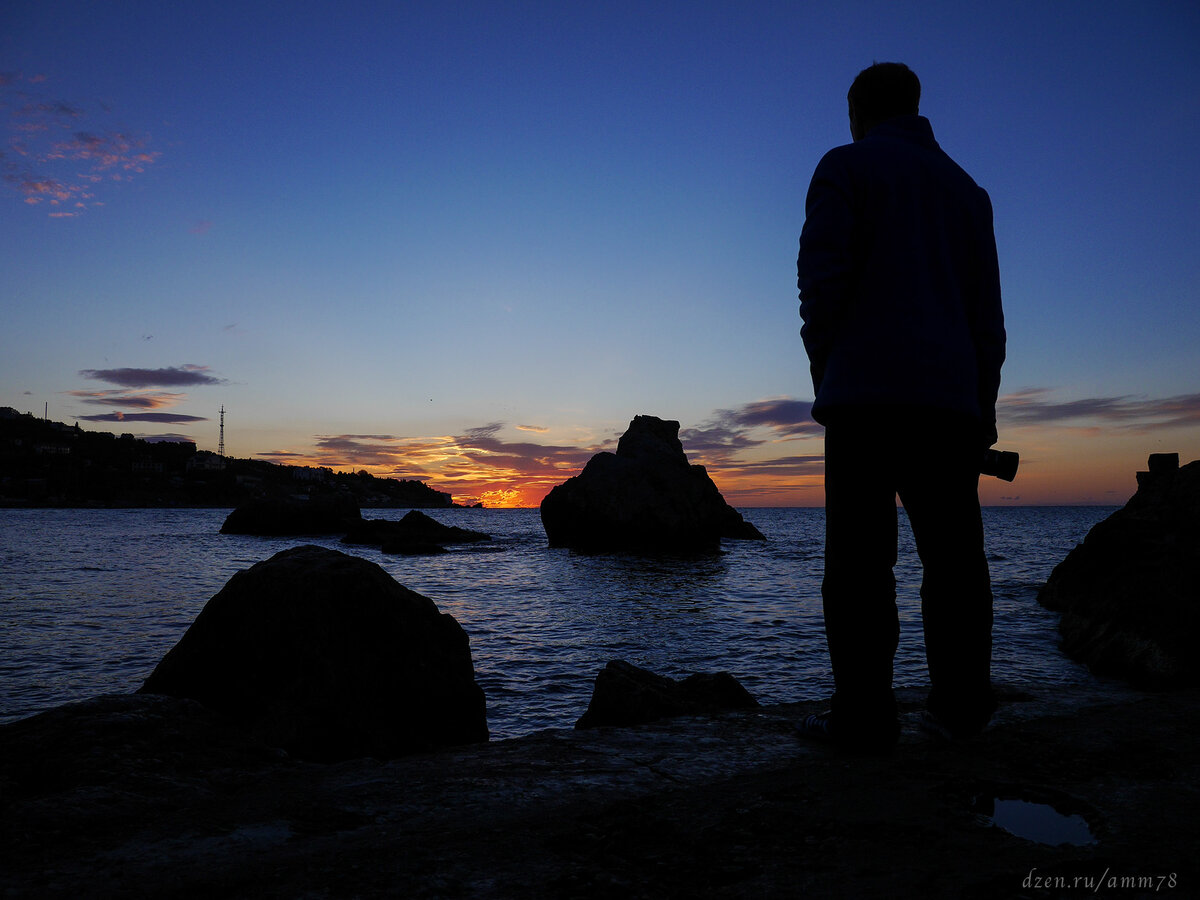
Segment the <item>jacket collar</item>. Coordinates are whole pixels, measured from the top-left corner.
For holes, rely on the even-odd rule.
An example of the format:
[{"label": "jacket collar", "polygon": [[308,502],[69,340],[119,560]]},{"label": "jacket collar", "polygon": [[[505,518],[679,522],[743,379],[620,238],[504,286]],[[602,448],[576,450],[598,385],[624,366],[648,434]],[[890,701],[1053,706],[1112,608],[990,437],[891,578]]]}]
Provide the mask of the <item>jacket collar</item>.
[{"label": "jacket collar", "polygon": [[880,138],[897,138],[934,148],[938,146],[934,136],[931,124],[926,117],[917,115],[895,117],[884,121],[875,126],[863,140],[869,140]]}]

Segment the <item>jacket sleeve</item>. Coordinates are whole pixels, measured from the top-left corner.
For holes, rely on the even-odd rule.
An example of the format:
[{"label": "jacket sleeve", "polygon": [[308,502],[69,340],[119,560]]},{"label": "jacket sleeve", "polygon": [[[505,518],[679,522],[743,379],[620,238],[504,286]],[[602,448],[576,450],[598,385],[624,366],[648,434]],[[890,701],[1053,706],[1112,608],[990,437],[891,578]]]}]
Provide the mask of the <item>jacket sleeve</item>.
[{"label": "jacket sleeve", "polygon": [[821,161],[814,174],[806,198],[806,217],[800,238],[797,265],[802,339],[809,358],[814,390],[819,393],[838,321],[843,318],[851,286],[853,211],[846,178],[841,166],[827,154]]},{"label": "jacket sleeve", "polygon": [[976,349],[978,398],[984,432],[984,443],[989,446],[996,441],[996,405],[1001,377],[1001,368],[1006,356],[1006,334],[1002,309],[1000,280],[991,201],[981,188],[983,213],[981,217],[977,241],[978,282],[977,302],[972,324],[973,337]]}]

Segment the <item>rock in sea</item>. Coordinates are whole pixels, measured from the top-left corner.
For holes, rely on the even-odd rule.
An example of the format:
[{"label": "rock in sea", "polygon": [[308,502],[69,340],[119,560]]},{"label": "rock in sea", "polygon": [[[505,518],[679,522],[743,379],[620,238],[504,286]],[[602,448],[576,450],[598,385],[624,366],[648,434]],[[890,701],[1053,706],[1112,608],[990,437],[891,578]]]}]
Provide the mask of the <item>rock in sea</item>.
[{"label": "rock in sea", "polygon": [[263,536],[320,535],[342,533],[361,521],[361,512],[355,499],[351,495],[332,494],[304,499],[282,498],[262,498],[253,500],[233,510],[222,525],[220,533]]},{"label": "rock in sea", "polygon": [[403,554],[408,555],[444,552],[443,544],[453,544],[483,542],[491,540],[488,534],[454,526],[448,526],[417,510],[411,510],[399,521],[377,519],[363,520],[353,526],[341,541],[348,544],[379,546],[385,554]]},{"label": "rock in sea", "polygon": [[384,758],[450,745],[488,740],[484,694],[475,679],[467,634],[452,616],[439,612],[433,601],[400,585],[377,564],[333,550],[303,545],[283,552],[238,573],[208,602],[176,646],[163,657],[140,691],[192,699],[227,716],[263,742],[306,760],[329,761],[368,756]]},{"label": "rock in sea", "polygon": [[722,537],[764,540],[763,535],[726,502],[702,465],[689,464],[678,435],[680,423],[651,416],[636,416],[619,442],[616,453],[602,452],[592,457],[580,474],[553,488],[541,502],[541,517],[550,545],[589,551],[622,551],[640,553],[717,551]]},{"label": "rock in sea", "polygon": [[1177,454],[1151,455],[1148,472],[1138,473],[1138,490],[1123,508],[1096,525],[1055,569],[1037,597],[1042,606],[1061,612],[1060,627],[1064,652],[1086,663],[1095,673],[1121,676],[1139,687],[1154,689],[1200,684],[1200,658],[1195,650],[1200,642],[1200,460],[1179,468]]},{"label": "rock in sea", "polygon": [[704,715],[730,710],[754,708],[760,705],[732,675],[726,672],[694,674],[679,682],[621,660],[609,661],[598,675],[588,709],[575,725],[577,729],[607,726],[630,726],[683,715]]}]

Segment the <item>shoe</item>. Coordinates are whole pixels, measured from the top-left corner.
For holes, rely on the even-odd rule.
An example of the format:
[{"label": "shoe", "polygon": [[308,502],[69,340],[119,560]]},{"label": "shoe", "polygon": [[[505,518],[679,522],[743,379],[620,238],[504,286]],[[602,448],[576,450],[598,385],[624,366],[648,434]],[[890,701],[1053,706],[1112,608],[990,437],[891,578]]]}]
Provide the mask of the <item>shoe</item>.
[{"label": "shoe", "polygon": [[799,737],[825,743],[834,743],[834,739],[832,727],[832,711],[828,711],[818,714],[808,715],[795,726],[796,733]]}]

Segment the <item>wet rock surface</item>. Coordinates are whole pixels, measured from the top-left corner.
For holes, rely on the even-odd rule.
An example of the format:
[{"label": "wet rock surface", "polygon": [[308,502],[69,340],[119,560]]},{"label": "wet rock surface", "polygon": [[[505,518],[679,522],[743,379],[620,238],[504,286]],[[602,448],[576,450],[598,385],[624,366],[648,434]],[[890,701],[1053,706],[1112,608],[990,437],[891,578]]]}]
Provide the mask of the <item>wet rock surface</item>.
[{"label": "wet rock surface", "polygon": [[1118,675],[1141,687],[1165,688],[1200,684],[1200,657],[1195,650],[1200,642],[1200,460],[1179,468],[1177,454],[1156,454],[1150,458],[1149,472],[1139,473],[1139,489],[1126,506],[1095,526],[1075,549],[1054,570],[1037,597],[1042,606],[1061,612],[1060,630],[1065,653],[1088,664],[1096,673]]},{"label": "wet rock surface", "polygon": [[580,473],[552,489],[540,504],[541,518],[550,544],[589,552],[679,553],[710,552],[719,549],[721,537],[764,540],[764,536],[725,501],[703,466],[689,464],[678,436],[679,422],[639,414],[619,441],[616,453],[596,453]]},{"label": "wet rock surface", "polygon": [[[981,738],[950,747],[928,741],[914,727],[920,695],[900,692],[906,724],[896,754],[886,757],[846,757],[793,738],[794,720],[821,704],[797,704],[703,718],[679,718],[638,727],[548,731],[528,737],[382,761],[360,759],[325,765],[287,759],[243,737],[192,702],[143,695],[101,698],[0,727],[0,895],[10,898],[85,897],[743,897],[982,898],[1088,895],[1134,897],[1195,895],[1194,824],[1200,814],[1200,696],[1194,691],[1147,695],[1104,686],[1067,692],[1005,693],[996,722]],[[980,816],[978,798],[992,794],[1054,801],[1085,817],[1095,843],[1055,846],[1018,837]],[[1151,878],[1150,887],[1085,890],[1078,879]],[[1058,878],[1075,889],[1044,890]]]},{"label": "wet rock surface", "polygon": [[475,681],[467,634],[451,615],[440,613],[433,601],[404,587],[374,563],[330,549],[304,545],[282,552],[235,575],[206,605],[176,646],[166,654],[144,685],[141,692],[193,699],[235,722],[268,745],[283,748],[296,757],[324,761],[371,755],[384,758],[441,746],[488,740],[483,692]]}]

